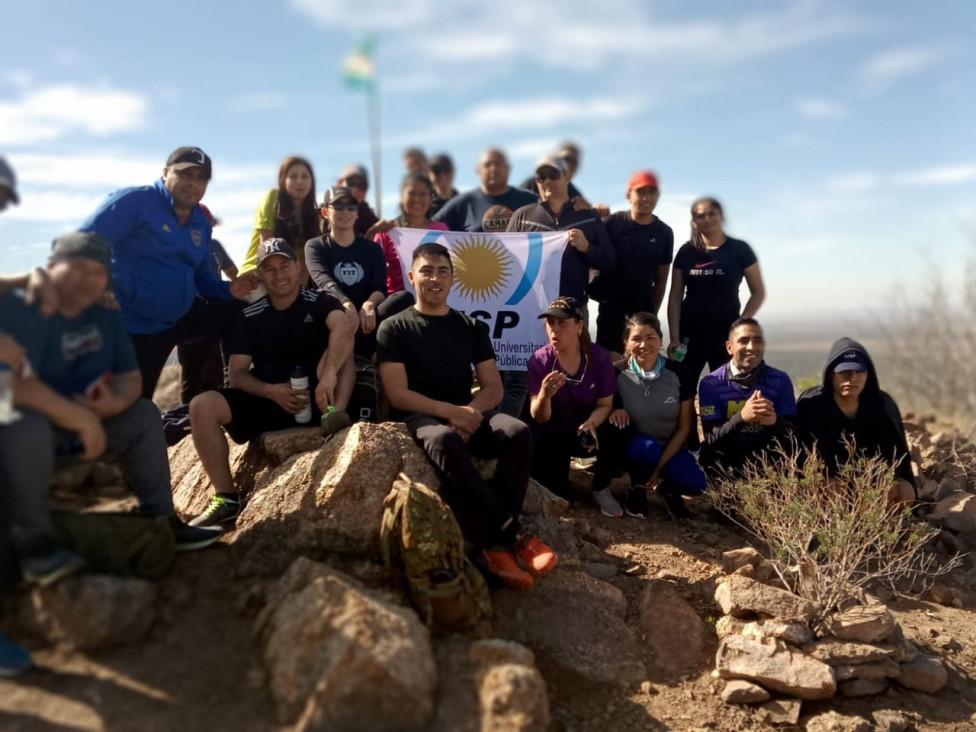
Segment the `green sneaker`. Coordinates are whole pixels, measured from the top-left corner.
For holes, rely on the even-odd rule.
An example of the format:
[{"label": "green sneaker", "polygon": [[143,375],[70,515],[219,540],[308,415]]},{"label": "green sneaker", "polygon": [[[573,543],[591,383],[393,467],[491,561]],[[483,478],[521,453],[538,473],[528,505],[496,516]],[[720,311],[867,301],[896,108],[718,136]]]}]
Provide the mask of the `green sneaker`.
[{"label": "green sneaker", "polygon": [[228,494],[216,494],[211,497],[210,502],[204,512],[190,521],[188,526],[202,528],[215,526],[236,519],[240,513],[242,506],[240,499],[232,497]]},{"label": "green sneaker", "polygon": [[338,432],[351,426],[352,420],[346,411],[331,409],[321,416],[320,428],[322,436],[326,438],[330,437]]}]

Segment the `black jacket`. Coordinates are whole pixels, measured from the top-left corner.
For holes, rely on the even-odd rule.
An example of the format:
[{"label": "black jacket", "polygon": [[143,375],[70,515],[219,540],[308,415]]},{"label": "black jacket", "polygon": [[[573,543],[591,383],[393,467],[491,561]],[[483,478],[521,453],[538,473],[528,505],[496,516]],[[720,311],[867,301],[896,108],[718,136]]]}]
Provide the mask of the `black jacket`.
[{"label": "black jacket", "polygon": [[[807,448],[814,445],[825,462],[828,472],[835,473],[847,460],[847,449],[843,441],[845,432],[854,438],[856,446],[890,461],[895,467],[896,476],[904,479],[917,489],[916,481],[912,471],[909,452],[903,424],[897,404],[889,395],[880,389],[875,367],[866,350],[860,343],[849,338],[841,338],[832,345],[824,371],[822,385],[806,389],[797,400],[797,420],[800,436]],[[853,421],[846,417],[834,401],[831,380],[834,367],[843,361],[845,354],[852,351],[857,352],[868,363],[867,380],[859,399],[857,415]]]}]

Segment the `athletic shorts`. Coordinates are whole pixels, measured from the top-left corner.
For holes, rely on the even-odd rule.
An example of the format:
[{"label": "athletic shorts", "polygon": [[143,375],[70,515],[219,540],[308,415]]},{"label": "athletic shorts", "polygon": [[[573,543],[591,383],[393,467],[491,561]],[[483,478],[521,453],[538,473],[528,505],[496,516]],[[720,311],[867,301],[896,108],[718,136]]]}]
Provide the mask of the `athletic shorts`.
[{"label": "athletic shorts", "polygon": [[228,403],[231,413],[231,421],[223,427],[235,443],[241,444],[249,441],[265,432],[276,431],[298,426],[316,426],[321,415],[314,402],[314,394],[312,406],[313,415],[311,421],[302,425],[296,422],[295,416],[283,409],[271,399],[256,396],[239,389],[227,388],[219,391]]}]

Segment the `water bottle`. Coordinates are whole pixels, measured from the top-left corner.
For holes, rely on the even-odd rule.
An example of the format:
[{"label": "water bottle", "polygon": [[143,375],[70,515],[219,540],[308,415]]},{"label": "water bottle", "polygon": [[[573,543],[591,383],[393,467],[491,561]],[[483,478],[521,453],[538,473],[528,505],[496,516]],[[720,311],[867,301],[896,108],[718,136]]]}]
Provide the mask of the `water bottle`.
[{"label": "water bottle", "polygon": [[[296,367],[290,378],[290,384],[293,389],[298,390],[308,390],[310,382],[300,366]],[[295,414],[295,419],[298,424],[307,424],[312,419],[312,411],[310,399],[307,395],[305,405],[301,411]]]},{"label": "water bottle", "polygon": [[674,361],[679,362],[683,361],[687,353],[688,349],[689,339],[688,337],[684,337],[679,345],[676,347],[672,357]]},{"label": "water bottle", "polygon": [[8,364],[0,362],[0,425],[12,423],[16,418],[13,403],[14,398],[13,389],[13,372],[11,368]]}]

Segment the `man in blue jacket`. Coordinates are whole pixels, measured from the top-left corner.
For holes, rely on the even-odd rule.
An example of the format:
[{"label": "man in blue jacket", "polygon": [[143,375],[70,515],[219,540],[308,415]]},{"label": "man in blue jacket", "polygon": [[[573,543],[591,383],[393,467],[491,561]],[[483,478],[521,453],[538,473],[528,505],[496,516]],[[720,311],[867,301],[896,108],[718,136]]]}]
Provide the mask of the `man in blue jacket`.
[{"label": "man in blue jacket", "polygon": [[168,157],[160,179],[152,185],[126,188],[112,193],[93,215],[82,225],[81,231],[97,231],[111,246],[114,293],[121,310],[123,322],[133,341],[142,378],[142,396],[151,400],[161,371],[173,348],[182,343],[228,334],[241,305],[234,300],[243,297],[256,287],[254,278],[246,275],[227,284],[210,269],[211,224],[199,205],[212,176],[212,160],[198,147],[179,147]]}]

